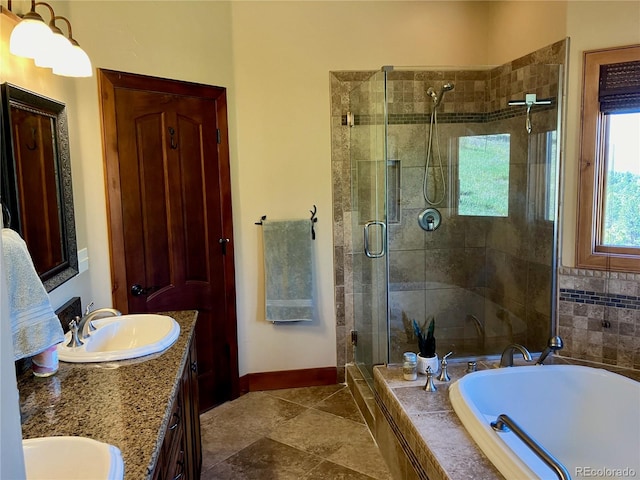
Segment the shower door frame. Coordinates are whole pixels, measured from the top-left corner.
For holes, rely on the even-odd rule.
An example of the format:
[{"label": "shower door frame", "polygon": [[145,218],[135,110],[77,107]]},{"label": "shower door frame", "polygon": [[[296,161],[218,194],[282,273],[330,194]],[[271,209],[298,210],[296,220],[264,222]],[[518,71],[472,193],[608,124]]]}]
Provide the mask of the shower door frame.
[{"label": "shower door frame", "polygon": [[[354,328],[358,336],[354,343],[354,360],[368,384],[373,387],[373,366],[389,362],[388,279],[387,190],[387,140],[388,136],[387,73],[393,67],[383,67],[350,93],[350,105],[355,105],[351,96],[368,87],[369,100],[366,112],[352,112],[355,121],[350,130],[350,146],[352,182],[351,191],[353,207],[351,237],[353,257],[353,298]],[[369,135],[368,147],[370,156],[359,158],[364,146],[355,144],[363,140],[357,136],[361,132]],[[365,181],[370,188],[368,198],[362,197],[361,181]],[[367,253],[367,238],[371,248]],[[367,178],[362,178],[366,172]]]}]

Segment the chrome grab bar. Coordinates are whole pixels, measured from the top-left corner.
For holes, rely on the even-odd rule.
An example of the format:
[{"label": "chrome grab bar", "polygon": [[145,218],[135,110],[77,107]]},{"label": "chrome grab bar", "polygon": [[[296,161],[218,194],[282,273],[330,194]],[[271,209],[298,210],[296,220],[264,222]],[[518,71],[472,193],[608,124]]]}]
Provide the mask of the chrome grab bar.
[{"label": "chrome grab bar", "polygon": [[[364,252],[368,258],[382,258],[385,254],[385,249],[386,223],[379,221],[370,221],[365,224],[364,229]],[[369,250],[369,228],[374,225],[381,226],[380,251],[374,253]]]},{"label": "chrome grab bar", "polygon": [[548,466],[555,472],[559,479],[564,480],[571,480],[571,476],[565,467],[549,452],[535,440],[526,433],[515,421],[505,414],[500,414],[494,422],[491,422],[491,427],[497,432],[506,432],[510,430],[521,440]]}]

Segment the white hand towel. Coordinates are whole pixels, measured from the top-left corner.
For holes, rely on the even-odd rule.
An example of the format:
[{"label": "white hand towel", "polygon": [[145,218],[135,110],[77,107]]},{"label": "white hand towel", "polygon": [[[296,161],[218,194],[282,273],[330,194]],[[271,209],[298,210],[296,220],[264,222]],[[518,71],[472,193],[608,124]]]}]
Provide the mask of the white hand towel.
[{"label": "white hand towel", "polygon": [[265,273],[266,319],[273,322],[312,321],[315,309],[313,290],[313,254],[311,234],[311,224],[309,220],[297,220],[295,221],[263,221],[263,234]]},{"label": "white hand towel", "polygon": [[51,306],[48,295],[36,271],[24,240],[14,230],[3,228],[2,233],[2,244],[4,267],[7,285],[10,320],[12,328],[15,360],[33,356],[64,340],[64,334],[59,320]]}]

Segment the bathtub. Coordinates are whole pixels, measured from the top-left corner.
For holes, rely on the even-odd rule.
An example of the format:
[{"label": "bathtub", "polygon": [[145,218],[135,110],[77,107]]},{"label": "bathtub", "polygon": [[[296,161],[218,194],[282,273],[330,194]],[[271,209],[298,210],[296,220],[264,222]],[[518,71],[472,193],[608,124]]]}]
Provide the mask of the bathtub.
[{"label": "bathtub", "polygon": [[543,479],[558,479],[557,475],[511,432],[495,432],[490,425],[501,414],[506,414],[559,461],[574,480],[581,479],[640,478],[640,383],[602,369],[569,365],[546,365],[505,368],[480,371],[466,375],[450,386],[449,395],[454,409],[467,431],[493,464],[508,480]]}]

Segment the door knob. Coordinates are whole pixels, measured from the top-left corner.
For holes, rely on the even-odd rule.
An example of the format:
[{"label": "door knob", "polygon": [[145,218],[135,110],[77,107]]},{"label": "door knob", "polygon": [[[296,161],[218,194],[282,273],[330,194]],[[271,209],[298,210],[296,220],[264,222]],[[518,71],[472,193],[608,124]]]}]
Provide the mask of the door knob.
[{"label": "door knob", "polygon": [[219,241],[220,246],[221,244],[222,250],[222,254],[225,255],[226,255],[227,251],[227,245],[230,241],[230,239],[228,238],[220,238]]}]

